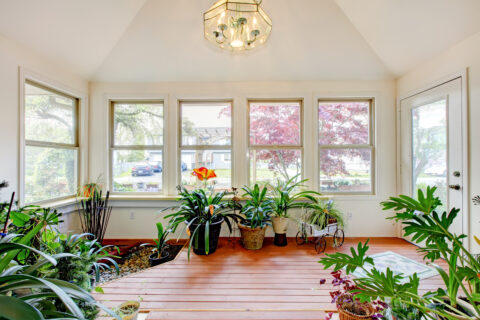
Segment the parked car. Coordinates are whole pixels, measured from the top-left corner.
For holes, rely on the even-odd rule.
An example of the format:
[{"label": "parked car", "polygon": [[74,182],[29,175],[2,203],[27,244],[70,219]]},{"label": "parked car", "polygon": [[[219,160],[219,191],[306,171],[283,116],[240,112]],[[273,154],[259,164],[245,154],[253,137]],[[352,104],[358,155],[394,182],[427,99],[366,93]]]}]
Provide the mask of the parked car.
[{"label": "parked car", "polygon": [[186,163],[182,162],[181,163],[181,171],[183,172],[188,170]]},{"label": "parked car", "polygon": [[154,172],[152,168],[149,164],[136,164],[132,169],[131,175],[134,176],[151,176],[155,173]]},{"label": "parked car", "polygon": [[163,162],[160,161],[156,162],[150,163],[151,169],[152,167],[153,172],[157,173],[161,173],[163,170],[162,163]]}]

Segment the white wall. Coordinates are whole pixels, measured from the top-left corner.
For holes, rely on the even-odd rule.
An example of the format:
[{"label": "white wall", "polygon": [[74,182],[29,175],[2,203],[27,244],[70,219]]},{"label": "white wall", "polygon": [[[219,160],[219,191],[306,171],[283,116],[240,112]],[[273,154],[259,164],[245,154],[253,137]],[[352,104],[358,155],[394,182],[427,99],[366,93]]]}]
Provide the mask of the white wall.
[{"label": "white wall", "polygon": [[[470,197],[480,194],[480,127],[478,123],[480,120],[480,33],[477,33],[423,64],[415,68],[399,79],[397,83],[397,93],[399,97],[403,96],[413,90],[423,88],[433,82],[444,78],[450,74],[455,73],[468,68],[468,84],[469,116],[469,140],[470,184]],[[470,231],[472,235],[480,236],[480,206],[476,206],[470,205]],[[480,246],[475,244],[472,249],[476,252],[480,252]]]},{"label": "white wall", "polygon": [[[54,63],[35,54],[26,48],[20,46],[14,42],[0,35],[0,180],[6,180],[10,183],[10,187],[1,191],[0,196],[0,201],[5,201],[10,198],[11,192],[14,191],[18,194],[19,188],[19,121],[19,71],[20,67],[30,74],[34,74],[54,85],[70,88],[74,91],[86,94],[88,90],[88,82],[68,72],[57,67]],[[65,218],[69,221],[74,218]]]},{"label": "white wall", "polygon": [[[385,220],[386,214],[380,209],[379,202],[395,194],[396,179],[395,116],[395,81],[319,81],[317,82],[228,82],[174,83],[90,83],[90,179],[94,180],[108,172],[108,99],[163,98],[166,102],[166,117],[172,123],[176,123],[177,116],[176,112],[179,99],[211,99],[228,98],[234,100],[234,137],[245,136],[247,98],[304,98],[305,118],[305,177],[310,178],[312,186],[317,184],[317,171],[312,158],[318,153],[313,126],[317,118],[314,111],[318,97],[359,97],[372,96],[376,98],[376,109],[377,193],[372,196],[353,196],[337,197],[339,205],[344,211],[352,215],[346,234],[348,236],[397,236],[392,222]],[[155,235],[155,222],[160,220],[162,216],[156,212],[163,207],[174,203],[170,201],[142,201],[123,198],[113,200],[114,209],[106,238],[149,238]],[[241,186],[247,182],[246,139],[236,139],[234,158],[237,169],[233,178],[234,186]],[[170,126],[167,130],[164,171],[175,172],[175,155],[177,151],[177,141],[175,128]],[[174,194],[174,187],[178,182],[175,174],[168,174],[169,195]],[[289,236],[294,236],[297,229],[293,223],[289,230]]]}]

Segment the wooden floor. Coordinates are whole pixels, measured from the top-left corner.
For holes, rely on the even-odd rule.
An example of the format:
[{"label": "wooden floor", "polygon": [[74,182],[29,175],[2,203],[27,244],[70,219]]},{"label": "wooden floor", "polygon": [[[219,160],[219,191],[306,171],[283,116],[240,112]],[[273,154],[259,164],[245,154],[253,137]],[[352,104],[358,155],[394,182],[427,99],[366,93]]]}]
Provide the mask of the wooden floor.
[{"label": "wooden floor", "polygon": [[[240,244],[221,239],[217,252],[209,256],[198,256],[193,254],[188,262],[186,249],[181,252],[174,261],[103,285],[104,294],[96,294],[96,298],[108,306],[113,307],[126,300],[140,300],[142,311],[148,313],[147,320],[161,320],[170,319],[181,320],[206,319],[210,320],[271,319],[281,320],[285,319],[296,320],[324,319],[324,313],[334,309],[329,294],[330,285],[319,285],[319,279],[324,278],[331,279],[330,271],[322,269],[318,261],[323,255],[318,255],[311,244],[297,246],[294,239],[289,239],[288,247],[277,247],[272,244],[272,239],[266,239],[263,249],[256,251],[244,250]],[[372,238],[370,242],[369,254],[392,251],[416,260],[421,261],[415,247],[403,240],[395,238]],[[422,280],[421,290],[426,291],[440,287],[442,282],[439,276]],[[340,251],[347,251],[350,247],[366,239],[348,238]],[[335,252],[329,241],[327,252]]]}]

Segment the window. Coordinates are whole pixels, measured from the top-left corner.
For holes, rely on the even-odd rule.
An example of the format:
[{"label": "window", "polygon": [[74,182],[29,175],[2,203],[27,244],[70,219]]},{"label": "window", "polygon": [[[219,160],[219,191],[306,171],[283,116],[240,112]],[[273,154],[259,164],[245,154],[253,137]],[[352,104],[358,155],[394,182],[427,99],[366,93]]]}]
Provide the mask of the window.
[{"label": "window", "polygon": [[159,101],[114,101],[112,105],[111,148],[111,189],[115,192],[143,192],[158,193],[162,191],[163,187],[163,139],[164,125],[163,102]]},{"label": "window", "polygon": [[278,179],[287,180],[291,178],[302,174],[303,136],[303,118],[302,101],[249,101],[249,146],[250,168],[250,184],[274,182]]},{"label": "window", "polygon": [[78,131],[78,99],[27,80],[25,84],[24,109],[25,145],[24,170],[24,202],[29,203],[63,198],[75,195],[77,190],[78,182],[78,164],[79,154]]},{"label": "window", "polygon": [[194,187],[197,183],[196,177],[192,176],[191,172],[195,168],[204,167],[215,170],[217,177],[214,181],[216,189],[227,189],[231,188],[232,182],[232,155],[232,103],[228,101],[223,102],[189,101],[181,101],[180,104],[180,152],[181,184],[186,187]]},{"label": "window", "polygon": [[372,100],[346,101],[319,101],[318,111],[319,119],[319,152],[320,174],[320,191],[324,193],[359,193],[370,194],[374,192],[373,180],[374,172],[374,140],[372,126],[373,113]]}]

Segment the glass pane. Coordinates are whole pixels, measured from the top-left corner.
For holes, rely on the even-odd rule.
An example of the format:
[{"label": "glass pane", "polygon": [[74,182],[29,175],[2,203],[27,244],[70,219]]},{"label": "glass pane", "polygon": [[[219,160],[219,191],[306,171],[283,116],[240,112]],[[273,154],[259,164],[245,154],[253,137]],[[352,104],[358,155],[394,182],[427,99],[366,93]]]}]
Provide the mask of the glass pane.
[{"label": "glass pane", "polygon": [[264,102],[260,103],[250,103],[250,145],[301,145],[301,125],[300,114],[301,108],[299,102],[283,102],[271,103]]},{"label": "glass pane", "polygon": [[164,124],[163,115],[163,104],[139,103],[132,104],[126,103],[115,103],[114,108],[114,141],[116,146],[147,145],[163,145],[163,128]]},{"label": "glass pane", "polygon": [[321,192],[345,192],[349,193],[362,192],[372,192],[371,178],[371,159],[372,155],[370,149],[320,149],[320,188]]},{"label": "glass pane", "polygon": [[184,186],[193,188],[196,187],[203,187],[196,177],[192,175],[193,169],[203,167],[214,170],[217,177],[209,180],[208,181],[215,184],[215,189],[223,190],[231,188],[231,169],[232,167],[231,150],[184,150],[181,154],[181,182]]},{"label": "glass pane", "polygon": [[416,195],[416,190],[420,188],[424,189],[428,186],[437,186],[438,189],[437,194],[445,205],[447,202],[447,113],[446,100],[442,100],[437,102],[425,105],[412,109],[412,176],[413,194]]},{"label": "glass pane", "polygon": [[301,174],[302,162],[302,154],[301,150],[294,150],[291,149],[287,150],[250,150],[250,181],[251,185],[258,183],[275,183],[279,179],[285,181],[297,175]]},{"label": "glass pane", "polygon": [[231,113],[232,111],[230,103],[214,103],[210,104],[188,103],[182,103],[181,107],[182,117],[182,145],[186,146],[199,145],[231,145]]},{"label": "glass pane", "polygon": [[369,144],[369,136],[370,102],[319,102],[319,143],[323,145],[346,144]]},{"label": "glass pane", "polygon": [[76,99],[66,97],[36,86],[27,83],[25,86],[25,139],[30,140],[57,143],[69,144],[74,145],[76,141],[75,133],[76,129]]},{"label": "glass pane", "polygon": [[25,151],[25,202],[29,203],[37,201],[47,200],[76,194],[77,188],[77,164],[78,159],[76,150],[26,146]]},{"label": "glass pane", "polygon": [[113,192],[160,192],[162,188],[163,159],[161,150],[114,150],[113,155]]}]

